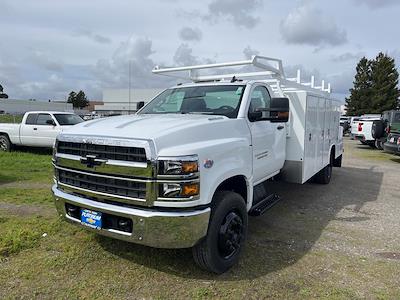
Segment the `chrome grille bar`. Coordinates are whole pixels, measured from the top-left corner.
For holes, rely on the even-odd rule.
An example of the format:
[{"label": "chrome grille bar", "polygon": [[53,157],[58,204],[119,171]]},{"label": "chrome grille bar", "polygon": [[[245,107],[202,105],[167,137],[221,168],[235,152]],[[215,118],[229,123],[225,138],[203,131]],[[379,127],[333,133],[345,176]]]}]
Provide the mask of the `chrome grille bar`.
[{"label": "chrome grille bar", "polygon": [[65,184],[72,186],[97,192],[133,198],[146,199],[146,182],[136,182],[119,179],[99,177],[94,175],[82,174],[71,171],[57,170],[57,177],[59,182]]},{"label": "chrome grille bar", "polygon": [[108,145],[102,145],[83,143],[74,142],[58,141],[57,152],[67,154],[79,156],[96,155],[98,158],[123,161],[134,162],[145,162],[147,161],[145,149],[137,147],[116,146]]}]

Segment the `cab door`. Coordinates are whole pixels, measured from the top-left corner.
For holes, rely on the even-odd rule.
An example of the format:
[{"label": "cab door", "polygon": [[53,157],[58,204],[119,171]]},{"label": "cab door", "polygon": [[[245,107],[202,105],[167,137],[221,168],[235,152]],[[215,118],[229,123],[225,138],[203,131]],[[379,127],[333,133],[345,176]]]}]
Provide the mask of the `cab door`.
[{"label": "cab door", "polygon": [[[253,173],[254,181],[256,184],[262,181],[281,169],[283,166],[285,159],[286,136],[285,123],[272,123],[270,120],[261,120],[251,122],[253,121],[248,120],[249,127],[251,132],[253,157]],[[248,111],[249,112],[255,111],[259,109],[270,109],[271,98],[270,94],[266,86],[260,84],[253,87],[250,93],[250,101]],[[266,118],[271,114],[267,111],[263,111],[263,117]]]},{"label": "cab door", "polygon": [[60,130],[60,127],[56,125],[57,123],[50,114],[46,113],[35,113],[33,114],[29,114],[24,125],[22,125],[21,130],[21,140],[22,144],[27,146],[46,147],[52,147],[57,136]]},{"label": "cab door", "polygon": [[50,114],[46,113],[39,113],[36,123],[36,129],[34,134],[34,138],[36,146],[45,147],[49,147],[50,149],[53,145],[57,136],[60,131],[60,127],[57,124],[55,120]]},{"label": "cab door", "polygon": [[37,126],[36,122],[38,115],[38,113],[29,113],[27,116],[24,124],[21,124],[20,135],[20,140],[22,145],[27,146],[35,146],[35,139],[34,141],[35,134],[37,130]]}]

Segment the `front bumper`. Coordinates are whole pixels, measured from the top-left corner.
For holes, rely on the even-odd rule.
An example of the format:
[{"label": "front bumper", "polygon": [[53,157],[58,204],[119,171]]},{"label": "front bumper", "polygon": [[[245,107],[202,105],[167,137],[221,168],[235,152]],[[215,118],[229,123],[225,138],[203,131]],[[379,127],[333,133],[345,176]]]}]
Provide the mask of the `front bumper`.
[{"label": "front bumper", "polygon": [[[207,234],[208,225],[210,216],[210,208],[206,208],[201,210],[173,212],[158,211],[145,208],[141,209],[125,207],[91,200],[63,192],[54,185],[52,189],[57,210],[60,216],[72,223],[81,225],[88,229],[100,234],[110,237],[126,241],[158,248],[188,248],[193,246],[203,237]],[[66,204],[74,205],[80,208],[88,209],[110,215],[124,218],[132,220],[132,232],[124,232],[112,229],[93,229],[86,226],[82,225],[80,219],[71,217],[67,212],[66,208]]]}]

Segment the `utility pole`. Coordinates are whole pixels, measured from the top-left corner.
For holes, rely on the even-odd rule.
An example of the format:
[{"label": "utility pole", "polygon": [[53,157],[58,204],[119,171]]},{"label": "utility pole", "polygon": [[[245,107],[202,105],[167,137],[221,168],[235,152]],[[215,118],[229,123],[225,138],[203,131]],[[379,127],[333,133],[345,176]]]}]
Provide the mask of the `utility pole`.
[{"label": "utility pole", "polygon": [[131,110],[131,60],[129,60],[129,105],[128,114],[130,114]]}]

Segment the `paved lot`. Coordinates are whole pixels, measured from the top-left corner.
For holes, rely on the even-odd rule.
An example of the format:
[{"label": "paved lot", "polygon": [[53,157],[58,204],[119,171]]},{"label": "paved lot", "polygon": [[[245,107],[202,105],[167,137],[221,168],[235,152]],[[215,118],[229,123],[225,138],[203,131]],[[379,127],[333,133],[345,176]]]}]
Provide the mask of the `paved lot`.
[{"label": "paved lot", "polygon": [[[30,298],[34,296],[44,298],[205,298],[310,298],[346,299],[351,298],[400,299],[400,158],[360,145],[356,141],[345,140],[345,157],[342,169],[335,168],[331,184],[327,185],[308,184],[300,185],[280,183],[274,185],[284,199],[263,216],[250,219],[250,231],[248,243],[240,264],[224,275],[216,276],[200,271],[193,265],[190,250],[163,250],[144,247],[100,237],[74,226],[59,221],[56,217],[50,200],[45,181],[47,175],[51,179],[51,169],[36,183],[21,169],[27,181],[16,180],[14,172],[11,176],[7,170],[0,170],[0,179],[5,177],[0,195],[0,298]],[[50,159],[45,154],[40,159]]]}]

